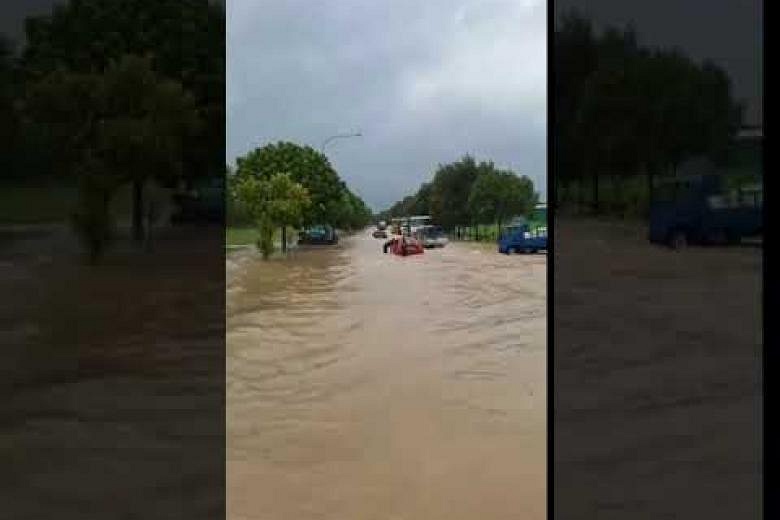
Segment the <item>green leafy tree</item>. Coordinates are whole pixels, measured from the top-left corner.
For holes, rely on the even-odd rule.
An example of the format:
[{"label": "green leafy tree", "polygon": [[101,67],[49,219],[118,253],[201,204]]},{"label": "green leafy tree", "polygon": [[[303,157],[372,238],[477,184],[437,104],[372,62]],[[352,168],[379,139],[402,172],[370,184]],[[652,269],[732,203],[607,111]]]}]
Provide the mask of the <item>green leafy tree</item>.
[{"label": "green leafy tree", "polygon": [[85,247],[90,263],[96,263],[113,237],[114,224],[110,211],[110,202],[116,186],[115,179],[106,175],[104,165],[88,153],[80,163],[81,173],[79,180],[79,203],[72,215],[72,223],[77,234]]},{"label": "green leafy tree", "polygon": [[430,206],[432,217],[442,226],[447,229],[466,224],[470,222],[471,217],[468,211],[468,200],[472,184],[476,180],[480,167],[472,157],[467,155],[457,162],[439,166],[433,178],[430,195]]},{"label": "green leafy tree", "polygon": [[102,115],[96,123],[96,138],[94,143],[97,153],[107,168],[124,182],[133,183],[133,227],[135,239],[142,239],[144,233],[142,216],[144,184],[152,178],[167,181],[182,175],[184,165],[181,158],[184,154],[187,136],[197,133],[199,122],[193,98],[177,82],[163,78],[152,71],[150,59],[133,56],[127,56],[109,68],[102,77],[98,109]]},{"label": "green leafy tree", "polygon": [[233,195],[241,203],[256,222],[260,236],[258,246],[266,260],[273,251],[273,238],[275,230],[280,227],[295,226],[301,223],[305,212],[311,200],[305,187],[294,181],[288,173],[276,173],[267,178],[260,178],[252,176],[243,176],[236,182]]},{"label": "green leafy tree", "polygon": [[268,179],[278,172],[288,172],[292,179],[306,188],[311,198],[311,204],[304,213],[304,225],[323,224],[338,225],[341,218],[339,207],[345,187],[325,155],[308,146],[302,146],[288,142],[279,142],[261,147],[237,159],[236,173],[241,179],[248,176],[260,179]]},{"label": "green leafy tree", "polygon": [[[177,83],[192,96],[197,117],[203,122],[196,131],[183,134],[184,142],[180,155],[181,173],[189,183],[202,176],[221,174],[224,159],[225,103],[224,69],[225,65],[225,16],[223,3],[202,0],[66,0],[54,8],[50,14],[28,18],[25,25],[26,43],[21,56],[21,63],[28,85],[38,84],[57,73],[86,76],[100,75],[110,70],[127,55],[148,56],[150,69],[157,75]],[[29,157],[41,172],[62,173],[62,152],[71,144],[71,139],[54,139],[60,135],[34,124],[29,129],[30,149],[37,151]],[[161,127],[158,136],[162,141],[170,137],[163,133],[168,130]],[[73,114],[62,113],[61,122]],[[78,100],[72,109],[78,111]],[[133,204],[139,205],[143,202],[136,199]]]},{"label": "green leafy tree", "polygon": [[[46,139],[55,149],[54,155],[62,173],[78,175],[81,189],[101,194],[82,194],[82,202],[109,199],[121,184],[132,183],[134,189],[133,222],[134,235],[139,240],[143,238],[143,186],[150,179],[171,180],[182,173],[182,156],[187,133],[196,131],[198,126],[197,114],[191,96],[175,81],[163,78],[152,71],[149,58],[126,56],[98,75],[60,71],[44,76],[31,87],[26,103],[26,113],[46,134]],[[95,210],[98,205],[88,202],[87,206]],[[80,229],[98,229],[93,224]]]},{"label": "green leafy tree", "polygon": [[499,230],[503,222],[513,216],[522,215],[526,216],[530,214],[538,200],[538,196],[534,191],[533,182],[526,176],[519,177],[510,171],[490,170],[481,173],[475,181],[470,192],[468,202],[469,211],[478,223],[496,223]]},{"label": "green leafy tree", "polygon": [[730,80],[723,70],[710,63],[696,63],[677,50],[663,50],[639,45],[631,26],[622,31],[611,27],[599,34],[594,32],[588,20],[575,12],[561,16],[555,35],[556,82],[554,86],[556,114],[555,164],[560,196],[571,181],[591,179],[593,209],[599,212],[599,178],[604,175],[623,180],[645,174],[650,194],[655,173],[671,170],[688,158],[701,154],[713,157],[723,154],[741,121],[741,107],[732,97]]}]

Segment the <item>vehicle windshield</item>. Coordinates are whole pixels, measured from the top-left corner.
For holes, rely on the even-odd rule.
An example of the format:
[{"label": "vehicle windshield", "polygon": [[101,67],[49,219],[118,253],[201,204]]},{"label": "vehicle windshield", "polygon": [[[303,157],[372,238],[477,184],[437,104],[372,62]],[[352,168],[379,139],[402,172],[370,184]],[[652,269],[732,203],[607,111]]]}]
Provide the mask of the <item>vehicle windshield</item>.
[{"label": "vehicle windshield", "polygon": [[327,234],[328,233],[328,229],[326,227],[322,226],[315,226],[311,228],[306,232],[310,235],[319,236],[323,236]]},{"label": "vehicle windshield", "polygon": [[426,228],[424,231],[425,236],[432,238],[439,238],[443,236],[444,234],[443,229],[437,226],[435,227]]},{"label": "vehicle windshield", "polygon": [[691,178],[689,179],[679,179],[662,182],[653,189],[653,202],[672,203],[678,202],[701,190],[703,186],[699,178]]},{"label": "vehicle windshield", "polygon": [[503,229],[503,230],[501,234],[501,237],[508,237],[512,235],[513,235],[521,230],[523,226],[508,226]]}]

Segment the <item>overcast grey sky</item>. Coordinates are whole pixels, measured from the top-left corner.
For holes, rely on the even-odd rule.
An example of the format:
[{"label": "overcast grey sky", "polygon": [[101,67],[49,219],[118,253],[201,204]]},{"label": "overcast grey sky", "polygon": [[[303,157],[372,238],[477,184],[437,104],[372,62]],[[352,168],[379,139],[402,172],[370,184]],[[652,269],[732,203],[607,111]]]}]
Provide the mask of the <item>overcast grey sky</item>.
[{"label": "overcast grey sky", "polygon": [[[371,0],[230,0],[227,7],[228,115],[227,160],[269,141],[287,139],[319,146],[326,137],[335,133],[362,130],[364,138],[335,141],[326,151],[340,173],[371,205],[382,207],[417,188],[420,182],[428,180],[437,163],[455,160],[466,151],[531,176],[544,194],[546,165],[546,2],[539,0]],[[709,58],[726,68],[734,82],[736,96],[746,101],[748,123],[759,122],[763,114],[762,0],[654,0],[556,0],[556,10],[578,6],[600,26],[634,21],[643,44],[677,45],[697,59]],[[47,13],[55,0],[27,0],[23,2],[2,2],[0,32],[19,39],[25,15]]]},{"label": "overcast grey sky", "polygon": [[335,140],[325,148],[328,156],[345,182],[377,210],[385,207],[430,179],[438,163],[452,162],[467,153],[531,177],[544,199],[546,188],[546,2],[540,0],[399,0],[380,2],[349,0],[229,0],[227,7],[227,94],[228,113],[227,158],[229,162],[257,146],[276,140],[289,140],[319,147],[324,139],[335,133],[361,131],[363,138]]}]

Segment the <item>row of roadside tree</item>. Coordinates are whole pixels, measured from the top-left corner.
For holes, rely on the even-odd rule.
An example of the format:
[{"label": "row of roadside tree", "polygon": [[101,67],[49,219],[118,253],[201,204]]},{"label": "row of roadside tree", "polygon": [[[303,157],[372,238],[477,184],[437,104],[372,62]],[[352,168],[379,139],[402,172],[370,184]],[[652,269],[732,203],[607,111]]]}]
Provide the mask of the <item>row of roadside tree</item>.
[{"label": "row of roadside tree", "polygon": [[674,175],[688,159],[706,158],[716,165],[728,161],[732,139],[743,123],[743,107],[734,99],[730,78],[723,69],[710,61],[696,62],[677,49],[664,49],[641,45],[633,28],[618,29],[611,26],[598,33],[586,17],[570,11],[557,20],[554,38],[554,119],[551,123],[554,134],[554,170],[557,204],[595,212],[638,216],[646,213],[654,182],[658,177]]},{"label": "row of roadside tree", "polygon": [[540,199],[529,176],[517,175],[511,170],[497,168],[492,161],[477,161],[468,154],[458,161],[438,166],[431,181],[422,184],[416,192],[397,202],[377,216],[377,220],[388,220],[392,218],[413,215],[430,215],[435,222],[446,230],[460,235],[463,228],[471,228],[484,224],[495,225],[498,230],[514,216],[529,216]]},{"label": "row of roadside tree", "polygon": [[273,237],[277,229],[281,231],[281,247],[286,248],[288,228],[299,229],[319,225],[350,231],[364,227],[371,221],[372,212],[361,198],[350,190],[335,170],[325,155],[309,146],[304,146],[289,142],[277,142],[260,147],[237,159],[234,167],[229,167],[227,175],[228,195],[227,218],[228,226],[256,226],[259,233],[258,245],[266,259],[273,251]]},{"label": "row of roadside tree", "polygon": [[70,216],[92,259],[96,260],[114,234],[114,222],[109,207],[118,193],[127,193],[131,197],[133,238],[142,241],[147,214],[144,194],[151,182],[169,188],[201,178],[220,176],[224,165],[225,101],[224,69],[225,57],[224,8],[221,4],[198,0],[68,0],[54,7],[50,14],[26,19],[24,44],[18,45],[6,38],[0,38],[0,113],[4,132],[0,152],[0,182],[7,186],[44,180],[78,187],[78,200]]}]

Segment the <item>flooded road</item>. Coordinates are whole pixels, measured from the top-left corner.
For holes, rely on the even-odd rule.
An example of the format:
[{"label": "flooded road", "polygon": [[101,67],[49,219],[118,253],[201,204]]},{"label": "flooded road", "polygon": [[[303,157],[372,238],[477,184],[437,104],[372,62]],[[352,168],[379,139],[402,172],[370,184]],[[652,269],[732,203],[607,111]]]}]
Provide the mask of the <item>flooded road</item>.
[{"label": "flooded road", "polygon": [[457,243],[418,256],[403,258],[381,252],[382,241],[361,234],[344,239],[338,247],[296,251],[291,258],[263,262],[251,251],[230,254],[227,267],[227,506],[230,519],[356,519],[543,519],[546,514],[546,255],[499,255],[492,245]]}]

